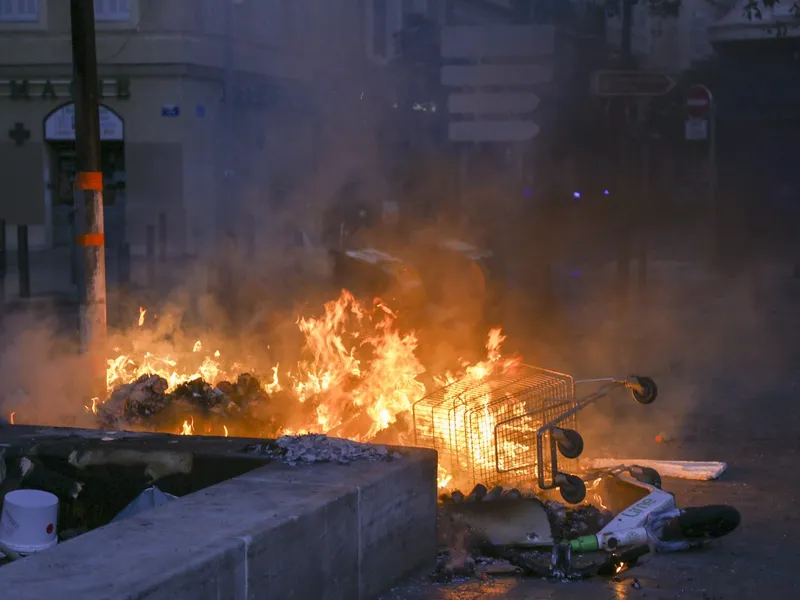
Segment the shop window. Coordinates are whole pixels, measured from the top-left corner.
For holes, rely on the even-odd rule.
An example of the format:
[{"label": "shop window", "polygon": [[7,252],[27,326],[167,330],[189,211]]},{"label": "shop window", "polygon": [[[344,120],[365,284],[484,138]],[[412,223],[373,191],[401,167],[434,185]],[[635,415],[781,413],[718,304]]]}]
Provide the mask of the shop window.
[{"label": "shop window", "polygon": [[131,0],[94,0],[95,12],[95,17],[97,21],[127,21],[131,19]]},{"label": "shop window", "polygon": [[38,21],[39,11],[38,0],[0,0],[0,22],[34,22]]}]

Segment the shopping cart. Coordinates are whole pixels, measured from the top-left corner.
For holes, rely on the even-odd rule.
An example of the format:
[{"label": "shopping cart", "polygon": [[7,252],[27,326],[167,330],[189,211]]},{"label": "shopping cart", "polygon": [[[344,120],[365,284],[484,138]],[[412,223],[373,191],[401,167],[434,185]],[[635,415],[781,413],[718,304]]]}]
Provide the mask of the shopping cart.
[{"label": "shopping cart", "polygon": [[[577,430],[577,413],[617,389],[627,388],[638,403],[649,404],[657,398],[656,383],[650,377],[630,376],[624,379],[608,378],[576,381],[569,375],[526,365],[481,379],[467,377],[438,389],[413,405],[413,422],[415,445],[438,450],[440,477],[446,476],[450,485],[466,489],[480,483],[488,487],[500,486],[549,490],[557,488],[565,502],[577,504],[585,498],[586,488],[582,479],[573,474],[578,468],[577,459],[583,451],[584,442]],[[576,385],[593,386],[593,390],[583,397],[575,398]]]}]

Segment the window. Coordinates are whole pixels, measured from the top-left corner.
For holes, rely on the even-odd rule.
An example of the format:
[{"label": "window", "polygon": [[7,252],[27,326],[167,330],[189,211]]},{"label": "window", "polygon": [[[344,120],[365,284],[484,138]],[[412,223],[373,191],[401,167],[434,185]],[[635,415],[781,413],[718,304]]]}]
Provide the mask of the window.
[{"label": "window", "polygon": [[97,21],[126,21],[131,19],[131,0],[94,0],[95,10],[95,17]]},{"label": "window", "polygon": [[34,22],[38,21],[38,0],[0,0],[0,22]]}]

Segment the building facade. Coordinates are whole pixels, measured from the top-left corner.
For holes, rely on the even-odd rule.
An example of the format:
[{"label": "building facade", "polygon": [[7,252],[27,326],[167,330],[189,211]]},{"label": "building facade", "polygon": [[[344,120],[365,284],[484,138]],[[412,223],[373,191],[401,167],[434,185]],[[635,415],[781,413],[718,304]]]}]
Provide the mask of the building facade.
[{"label": "building facade", "polygon": [[[360,0],[343,0],[334,12],[321,0],[95,0],[97,53],[99,73],[102,166],[106,181],[105,215],[108,245],[129,242],[134,253],[144,253],[147,228],[165,220],[170,255],[201,254],[221,222],[234,213],[244,222],[248,212],[262,212],[270,181],[293,165],[312,164],[330,76],[338,64],[366,62],[362,36],[352,40],[349,31],[363,31],[364,14]],[[5,134],[0,141],[0,179],[4,182],[0,214],[9,227],[9,246],[15,246],[15,224],[29,225],[31,247],[48,247],[69,244],[73,234],[70,223],[75,165],[69,3],[62,0],[27,0],[19,2],[0,2],[0,124]]]}]

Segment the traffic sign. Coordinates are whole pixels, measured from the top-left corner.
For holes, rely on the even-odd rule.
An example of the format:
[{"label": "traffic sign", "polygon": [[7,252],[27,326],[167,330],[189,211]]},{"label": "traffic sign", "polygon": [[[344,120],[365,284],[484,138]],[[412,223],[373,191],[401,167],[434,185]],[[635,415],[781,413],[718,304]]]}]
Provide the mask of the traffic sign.
[{"label": "traffic sign", "polygon": [[494,143],[507,142],[526,142],[536,137],[540,130],[539,126],[532,121],[516,120],[504,120],[502,121],[453,121],[449,123],[448,137],[451,141],[462,142],[490,142]]},{"label": "traffic sign", "polygon": [[539,99],[533,92],[502,92],[468,93],[451,93],[448,98],[448,109],[451,114],[516,114],[532,112],[536,109],[539,103]]},{"label": "traffic sign", "polygon": [[686,101],[686,108],[688,115],[694,119],[707,119],[710,113],[713,100],[713,96],[708,88],[702,85],[692,85],[687,92]]},{"label": "traffic sign", "polygon": [[441,34],[441,56],[446,59],[457,59],[518,57],[533,58],[553,54],[555,46],[555,28],[551,25],[491,25],[487,26],[448,26],[443,28]]},{"label": "traffic sign", "polygon": [[670,92],[676,86],[676,80],[668,74],[659,72],[631,71],[617,71],[606,70],[594,72],[594,93],[599,96],[609,97],[614,96],[661,96]]},{"label": "traffic sign", "polygon": [[461,87],[514,86],[525,86],[549,83],[553,80],[554,65],[551,61],[541,64],[506,64],[446,65],[441,68],[441,83],[446,86]]},{"label": "traffic sign", "polygon": [[[449,140],[456,142],[516,143],[529,141],[538,135],[540,126],[527,118],[539,106],[539,99],[531,87],[551,83],[554,78],[555,29],[551,26],[492,25],[488,26],[451,26],[443,28],[441,36],[441,53],[444,63],[439,74],[442,85],[453,88],[448,97],[448,110],[451,115],[470,115],[470,119],[450,121],[448,131]],[[469,59],[474,64],[464,64],[463,59]],[[462,64],[453,64],[458,59]]]}]

